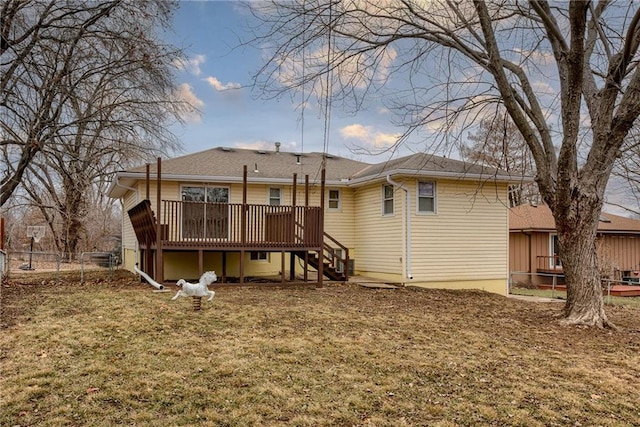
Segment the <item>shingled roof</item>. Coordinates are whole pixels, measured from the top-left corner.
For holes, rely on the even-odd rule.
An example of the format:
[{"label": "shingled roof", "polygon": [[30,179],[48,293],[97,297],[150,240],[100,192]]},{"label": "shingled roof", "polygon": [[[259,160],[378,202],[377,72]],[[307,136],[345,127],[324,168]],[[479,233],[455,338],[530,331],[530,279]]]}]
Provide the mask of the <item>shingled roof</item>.
[{"label": "shingled roof", "polygon": [[[314,152],[301,154],[288,152],[263,150],[218,147],[162,161],[162,175],[233,177],[241,177],[244,165],[248,165],[248,178],[290,179],[293,174],[302,172],[309,175],[313,178],[321,169],[323,154]],[[365,168],[369,164],[336,156],[328,155],[326,165],[326,180],[331,181],[339,181],[343,179],[347,179],[356,172]],[[127,172],[146,172],[146,166],[131,169]],[[150,170],[155,175],[156,165],[152,164]]]},{"label": "shingled roof", "polygon": [[[556,230],[555,222],[550,209],[547,205],[532,205],[526,204],[511,208],[509,216],[509,227],[510,231],[534,231],[551,232]],[[598,231],[602,233],[611,233],[640,234],[640,220],[633,219],[608,213],[602,213],[598,227]]]},{"label": "shingled roof", "polygon": [[496,177],[494,176],[508,177],[508,172],[501,170],[458,160],[442,157],[427,153],[416,153],[410,155],[372,165],[356,173],[351,179],[355,179],[367,176],[385,175],[390,172],[401,173],[403,172],[410,173],[418,171],[423,175],[440,176],[462,176],[473,175],[479,177]]},{"label": "shingled roof", "polygon": [[[181,181],[224,182],[241,182],[244,165],[248,168],[247,178],[249,182],[285,183],[290,180],[295,172],[300,180],[307,174],[312,182],[318,182],[324,157],[326,157],[325,169],[327,185],[359,185],[370,181],[383,179],[388,175],[413,175],[432,178],[444,177],[457,179],[492,180],[508,182],[520,181],[524,177],[512,177],[504,171],[425,153],[419,153],[376,164],[370,164],[337,156],[314,152],[310,153],[297,153],[265,150],[216,147],[207,150],[161,161],[163,179]],[[108,191],[109,197],[122,197],[128,187],[146,175],[146,166],[139,166],[117,174],[115,179]],[[152,177],[156,175],[157,164],[150,164],[150,173]]]}]

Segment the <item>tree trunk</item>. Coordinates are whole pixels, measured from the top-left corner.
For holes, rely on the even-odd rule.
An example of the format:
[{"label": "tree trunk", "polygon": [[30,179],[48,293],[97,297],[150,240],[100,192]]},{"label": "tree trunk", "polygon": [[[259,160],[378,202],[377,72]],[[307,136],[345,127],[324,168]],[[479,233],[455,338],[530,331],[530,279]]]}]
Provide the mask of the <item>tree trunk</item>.
[{"label": "tree trunk", "polygon": [[584,325],[600,327],[615,327],[608,319],[605,313],[596,244],[596,237],[597,217],[594,225],[576,223],[566,217],[560,220],[556,219],[560,249],[560,255],[567,285],[567,300],[564,310],[563,324],[572,325]]},{"label": "tree trunk", "polygon": [[77,252],[79,243],[84,232],[84,224],[83,219],[86,214],[86,202],[83,197],[87,189],[82,186],[76,185],[70,187],[66,186],[65,190],[66,196],[64,213],[62,212],[64,236],[65,237],[64,250],[68,260],[72,261],[76,259]]}]

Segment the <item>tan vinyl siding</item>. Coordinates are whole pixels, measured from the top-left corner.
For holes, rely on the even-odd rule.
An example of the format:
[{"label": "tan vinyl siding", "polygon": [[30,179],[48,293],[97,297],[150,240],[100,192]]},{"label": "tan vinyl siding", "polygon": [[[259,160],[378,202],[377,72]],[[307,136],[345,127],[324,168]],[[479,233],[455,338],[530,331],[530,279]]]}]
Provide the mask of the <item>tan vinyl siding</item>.
[{"label": "tan vinyl siding", "polygon": [[135,249],[137,242],[135,232],[130,221],[128,216],[127,211],[136,205],[140,201],[137,196],[137,193],[133,191],[128,191],[126,195],[122,198],[123,206],[123,214],[122,241],[122,245],[124,249]]},{"label": "tan vinyl siding", "polygon": [[[437,180],[437,213],[428,215],[414,214],[412,220],[412,272],[416,281],[445,281],[506,279],[508,268],[508,211],[505,205],[507,198],[507,185],[499,184],[497,189],[493,183],[482,186],[478,182]],[[412,201],[412,211],[415,212],[415,196]],[[409,185],[415,195],[416,184]]]},{"label": "tan vinyl siding", "polygon": [[[165,280],[177,280],[182,278],[188,280],[198,279],[199,275],[198,268],[198,253],[195,251],[164,251],[165,269],[164,268]],[[254,261],[250,260],[250,252],[245,252],[245,277],[258,276],[262,276],[279,277],[281,265],[281,253],[270,253],[268,256],[269,261]],[[221,282],[223,269],[222,264],[222,252],[205,252],[203,256],[204,271],[215,271]],[[226,272],[228,278],[238,278],[240,274],[240,254],[236,252],[227,253],[227,268]],[[288,279],[288,271],[289,265],[287,261],[285,264],[286,268],[285,273]]]},{"label": "tan vinyl siding", "polygon": [[394,201],[395,215],[382,216],[382,183],[376,183],[366,186],[357,188],[354,195],[355,215],[355,241],[356,253],[354,253],[355,267],[360,274],[374,273],[381,274],[387,277],[397,276],[395,280],[402,280],[403,262],[403,226],[402,215],[398,214],[400,205],[404,199],[401,191],[396,191]]},{"label": "tan vinyl siding", "polygon": [[[355,247],[356,243],[355,238],[355,207],[354,192],[352,189],[331,187],[332,191],[336,189],[340,191],[340,208],[336,210],[325,208],[325,231],[351,250]],[[327,188],[327,193],[324,205],[328,206],[328,194],[329,188]]]}]

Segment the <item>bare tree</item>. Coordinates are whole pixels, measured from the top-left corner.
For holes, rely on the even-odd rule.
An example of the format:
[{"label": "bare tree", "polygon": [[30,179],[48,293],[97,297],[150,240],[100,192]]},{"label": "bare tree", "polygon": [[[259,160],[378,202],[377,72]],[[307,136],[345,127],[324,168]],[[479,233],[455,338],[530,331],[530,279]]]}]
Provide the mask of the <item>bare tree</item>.
[{"label": "bare tree", "polygon": [[169,25],[171,14],[177,3],[160,0],[139,2],[125,1],[38,1],[28,2],[11,0],[3,6],[3,43],[2,66],[11,71],[2,77],[2,114],[0,118],[3,133],[2,154],[8,167],[2,182],[1,203],[5,203],[21,181],[32,204],[39,209],[53,233],[58,250],[70,257],[75,256],[80,241],[87,232],[86,222],[91,209],[106,205],[92,203],[92,192],[114,172],[137,160],[150,158],[176,150],[180,145],[167,126],[170,121],[179,121],[182,113],[193,109],[178,98],[172,75],[172,64],[182,58],[182,51],[161,41],[158,32]]},{"label": "bare tree", "polygon": [[[266,91],[271,87],[290,89],[305,87],[312,93],[324,81],[335,100],[351,101],[357,109],[369,94],[378,96],[395,75],[402,78],[412,87],[396,102],[404,107],[401,117],[408,119],[408,132],[418,130],[426,124],[441,121],[445,131],[472,125],[490,103],[501,103],[526,142],[535,162],[537,184],[542,197],[554,214],[568,287],[563,323],[602,326],[610,325],[604,309],[595,242],[598,220],[604,200],[604,192],[615,160],[640,112],[640,69],[637,64],[640,41],[640,7],[631,3],[575,1],[565,3],[494,1],[343,0],[274,0],[267,3],[252,3],[252,9],[262,24],[255,28],[255,41],[272,48],[272,55],[258,74],[257,85]],[[541,83],[556,85],[546,97],[539,88]],[[587,135],[581,132],[583,115],[589,118]],[[559,115],[557,124],[552,123],[554,110]],[[588,154],[582,161],[577,154],[583,151]]]},{"label": "bare tree", "polygon": [[471,143],[461,146],[461,154],[463,158],[471,162],[485,165],[508,172],[515,177],[522,177],[521,183],[509,185],[509,206],[513,207],[525,203],[536,203],[541,200],[535,184],[526,181],[527,177],[531,177],[535,175],[534,161],[524,139],[509,117],[499,110],[495,116],[482,119],[479,124],[475,133],[469,133],[468,139]]},{"label": "bare tree", "polygon": [[109,154],[120,149],[121,159],[134,154],[175,148],[178,142],[165,126],[168,120],[179,120],[179,113],[189,106],[173,98],[175,86],[171,74],[171,63],[182,57],[179,50],[160,41],[158,31],[169,25],[171,14],[178,3],[161,0],[134,1],[50,0],[6,0],[1,4],[0,47],[0,148],[6,168],[0,180],[0,206],[4,205],[20,183],[33,161],[38,160],[44,165],[53,154],[62,155],[69,148],[64,164],[70,160],[87,161],[82,157],[90,153],[77,153],[77,146],[85,143],[102,146]]}]

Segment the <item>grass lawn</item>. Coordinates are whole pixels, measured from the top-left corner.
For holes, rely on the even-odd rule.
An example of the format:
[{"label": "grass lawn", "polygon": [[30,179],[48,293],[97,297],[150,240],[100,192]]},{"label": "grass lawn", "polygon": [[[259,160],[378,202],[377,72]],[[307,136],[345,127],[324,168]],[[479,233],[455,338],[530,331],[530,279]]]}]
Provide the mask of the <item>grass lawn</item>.
[{"label": "grass lawn", "polygon": [[169,300],[173,293],[154,293],[152,287],[140,284],[128,274],[120,271],[111,281],[94,275],[84,285],[68,274],[57,284],[32,275],[2,284],[2,322],[0,332],[0,426],[183,426],[192,425],[217,426],[466,426],[470,425],[569,426],[619,426],[640,425],[640,308],[608,306],[608,315],[621,328],[617,331],[562,327],[555,320],[563,304],[524,302],[478,291],[453,291],[417,289],[375,290],[349,285],[330,285],[324,288],[216,288],[216,298],[199,312],[192,311],[190,299]]},{"label": "grass lawn", "polygon": [[[527,288],[511,287],[511,294],[518,295],[537,296],[541,297],[554,298],[562,300],[566,300],[566,291],[535,289]],[[640,297],[625,297],[609,296],[603,295],[605,304],[616,306],[623,306],[640,310]]]}]

